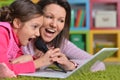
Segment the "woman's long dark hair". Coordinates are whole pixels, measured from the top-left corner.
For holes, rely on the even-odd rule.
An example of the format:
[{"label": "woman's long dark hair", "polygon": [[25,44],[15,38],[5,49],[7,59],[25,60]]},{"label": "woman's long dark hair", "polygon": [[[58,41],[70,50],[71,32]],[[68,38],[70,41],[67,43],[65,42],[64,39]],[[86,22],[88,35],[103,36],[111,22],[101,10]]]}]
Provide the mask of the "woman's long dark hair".
[{"label": "woman's long dark hair", "polygon": [[56,38],[50,42],[50,45],[56,47],[61,47],[62,43],[66,40],[64,39],[68,39],[69,33],[70,21],[71,17],[70,19],[71,15],[71,8],[68,2],[66,1],[68,0],[41,0],[37,3],[40,7],[41,5],[41,7],[44,11],[44,8],[48,5],[52,4],[56,4],[64,8],[66,12],[65,24],[63,29],[58,35],[57,37],[56,35]]}]

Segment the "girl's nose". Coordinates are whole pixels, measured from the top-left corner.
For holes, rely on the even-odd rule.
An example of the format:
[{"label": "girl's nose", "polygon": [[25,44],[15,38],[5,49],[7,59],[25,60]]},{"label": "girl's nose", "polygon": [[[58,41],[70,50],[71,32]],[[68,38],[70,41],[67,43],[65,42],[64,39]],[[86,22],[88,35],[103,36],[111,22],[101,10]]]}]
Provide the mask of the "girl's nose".
[{"label": "girl's nose", "polygon": [[36,30],[35,34],[37,37],[41,35],[40,34],[39,30],[40,29]]}]

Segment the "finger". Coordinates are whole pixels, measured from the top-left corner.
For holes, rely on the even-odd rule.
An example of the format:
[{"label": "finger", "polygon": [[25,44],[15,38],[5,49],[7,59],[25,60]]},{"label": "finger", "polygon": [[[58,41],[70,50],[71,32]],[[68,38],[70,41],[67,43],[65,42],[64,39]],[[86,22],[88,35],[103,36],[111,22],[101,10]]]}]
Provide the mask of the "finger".
[{"label": "finger", "polygon": [[54,48],[56,49],[52,49],[52,53],[56,53],[60,52],[60,48]]},{"label": "finger", "polygon": [[51,54],[52,53],[52,49],[50,49],[44,54]]},{"label": "finger", "polygon": [[65,54],[64,54],[60,52],[56,53],[58,52],[55,53],[51,55],[52,59],[54,57],[62,58],[60,57],[65,57]]},{"label": "finger", "polygon": [[19,60],[17,59],[9,61],[13,64],[19,63]]},{"label": "finger", "polygon": [[47,49],[54,49],[54,46],[50,47]]},{"label": "finger", "polygon": [[37,52],[33,57],[36,59],[44,55],[45,54],[41,52]]},{"label": "finger", "polygon": [[[14,73],[14,72],[9,69],[6,64],[3,63],[0,64],[1,67],[4,68],[2,69],[2,74],[4,75],[2,77],[10,77],[11,78],[11,77],[16,77],[16,75]],[[1,77],[1,76],[0,76]]]},{"label": "finger", "polygon": [[65,64],[65,60],[60,58],[54,58],[53,57],[52,62],[56,62],[62,65]]},{"label": "finger", "polygon": [[61,53],[55,53],[50,56],[51,58],[58,57],[62,57]]}]

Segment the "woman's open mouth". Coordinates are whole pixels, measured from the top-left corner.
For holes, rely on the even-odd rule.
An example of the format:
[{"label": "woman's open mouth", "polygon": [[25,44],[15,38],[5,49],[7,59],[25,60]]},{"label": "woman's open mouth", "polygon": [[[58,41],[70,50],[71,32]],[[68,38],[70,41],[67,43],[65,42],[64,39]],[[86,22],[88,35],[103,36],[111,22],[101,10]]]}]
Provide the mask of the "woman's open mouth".
[{"label": "woman's open mouth", "polygon": [[50,34],[54,34],[56,31],[52,29],[45,29],[46,32]]}]

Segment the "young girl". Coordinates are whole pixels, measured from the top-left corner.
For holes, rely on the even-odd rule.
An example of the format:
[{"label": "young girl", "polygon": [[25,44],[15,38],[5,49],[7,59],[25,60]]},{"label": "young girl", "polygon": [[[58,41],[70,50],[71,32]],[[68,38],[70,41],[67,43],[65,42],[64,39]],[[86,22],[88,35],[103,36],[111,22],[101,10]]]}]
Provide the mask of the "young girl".
[{"label": "young girl", "polygon": [[[43,22],[43,17],[42,15],[43,13],[40,7],[36,5],[29,0],[16,0],[8,7],[2,7],[0,10],[0,77],[16,77],[14,76],[20,73],[24,73],[33,72],[38,68],[41,66],[38,64],[37,64],[39,60],[33,60],[32,56],[30,55],[23,55],[23,54],[21,50],[21,46],[25,46],[26,45],[33,39],[41,35],[39,33],[39,28],[40,28]],[[15,64],[12,63],[12,61],[20,56],[22,61],[23,60],[24,61],[20,63],[18,62]],[[27,56],[29,58],[23,58]]]}]

